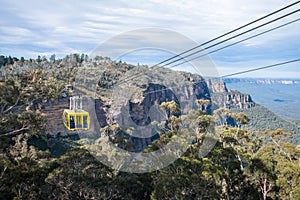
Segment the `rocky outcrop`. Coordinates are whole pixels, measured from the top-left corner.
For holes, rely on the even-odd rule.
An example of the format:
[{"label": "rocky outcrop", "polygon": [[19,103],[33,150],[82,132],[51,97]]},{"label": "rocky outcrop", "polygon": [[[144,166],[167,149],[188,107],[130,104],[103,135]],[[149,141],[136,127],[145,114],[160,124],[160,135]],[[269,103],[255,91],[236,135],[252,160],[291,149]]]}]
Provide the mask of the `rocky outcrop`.
[{"label": "rocky outcrop", "polygon": [[[153,122],[153,116],[151,116],[153,106],[159,107],[162,102],[175,101],[180,106],[181,114],[186,114],[192,109],[197,109],[197,106],[195,102],[198,99],[207,99],[212,101],[212,105],[208,106],[206,112],[211,113],[215,109],[222,107],[230,108],[235,107],[243,109],[251,108],[254,104],[250,95],[244,94],[237,91],[228,90],[225,83],[221,81],[206,81],[201,77],[197,75],[192,75],[188,73],[176,72],[165,69],[161,71],[150,72],[150,69],[144,69],[145,76],[140,76],[139,81],[127,79],[125,83],[121,82],[121,86],[115,88],[115,94],[112,95],[113,98],[108,102],[103,102],[106,104],[106,108],[102,108],[104,104],[96,104],[100,108],[95,108],[99,111],[97,115],[102,115],[97,118],[102,120],[101,126],[108,125],[115,123],[119,124],[122,131],[127,132],[132,126],[134,130],[140,129],[141,134],[147,135],[142,128],[147,126]],[[130,134],[129,139],[135,146],[134,151],[141,151],[148,146],[152,142],[151,137],[139,137],[139,135]],[[120,113],[117,115],[113,115],[113,113]],[[157,110],[153,112],[158,112]]]},{"label": "rocky outcrop", "polygon": [[[146,134],[143,128],[149,126],[153,121],[157,121],[157,117],[153,117],[153,113],[159,114],[158,110],[152,109],[154,107],[158,108],[162,102],[176,101],[180,108],[181,114],[186,114],[193,109],[197,109],[196,100],[201,99],[211,100],[212,104],[205,108],[207,113],[212,113],[213,110],[222,107],[232,108],[230,107],[249,108],[254,105],[250,96],[236,91],[227,90],[225,83],[221,81],[207,81],[201,76],[185,72],[174,71],[166,68],[158,68],[154,69],[143,66],[137,66],[133,67],[122,63],[114,63],[116,64],[107,66],[101,64],[99,68],[89,67],[79,69],[76,78],[76,86],[85,89],[81,91],[96,91],[95,96],[101,100],[96,100],[95,105],[96,114],[101,127],[96,127],[95,130],[108,125],[118,124],[121,130],[126,134],[129,130],[129,139],[135,146],[134,151],[141,151],[145,148],[152,142],[151,137],[145,137]],[[130,134],[134,130],[138,133],[144,134],[142,138],[138,135]]]},{"label": "rocky outcrop", "polygon": [[[210,94],[205,82],[201,81],[201,82],[190,84],[192,83],[187,83],[181,86],[170,88],[160,84],[156,84],[150,83],[147,88],[143,93],[143,97],[137,101],[136,99],[129,101],[130,113],[133,120],[139,125],[148,125],[151,121],[149,117],[149,113],[152,106],[159,106],[162,102],[175,101],[179,106],[182,114],[188,113],[192,109],[197,109],[197,106],[195,102],[198,99],[210,99]],[[212,113],[209,106],[205,112]]]},{"label": "rocky outcrop", "polygon": [[227,90],[225,82],[221,81],[219,81],[207,80],[206,83],[207,81],[207,85],[209,89],[211,92],[212,93],[226,93],[228,92],[228,88]]},{"label": "rocky outcrop", "polygon": [[229,90],[226,88],[226,84],[222,81],[214,81],[210,80],[206,82],[211,92],[211,96],[213,104],[214,104],[214,108],[221,107],[231,108],[236,107],[242,109],[248,109],[254,106],[255,106],[255,104],[252,100],[251,96],[248,94],[244,94],[236,90]]},{"label": "rocky outcrop", "polygon": [[[151,144],[153,135],[150,129],[150,133],[145,133],[146,130],[142,127],[147,127],[154,121],[159,121],[163,113],[157,117],[156,114],[160,112],[158,108],[162,102],[175,101],[179,105],[181,113],[177,115],[186,114],[192,109],[197,109],[196,100],[199,99],[211,99],[209,90],[204,79],[201,78],[197,80],[186,79],[186,77],[177,72],[173,72],[166,77],[171,77],[176,80],[179,80],[172,83],[165,82],[149,81],[149,83],[142,83],[143,88],[139,88],[139,92],[142,92],[142,95],[128,95],[132,98],[127,98],[127,102],[122,105],[120,115],[116,117],[116,121],[124,132],[125,131],[134,126],[135,133],[143,135],[143,137],[137,137],[140,135],[131,135],[130,140],[135,145],[134,151],[141,151]],[[212,113],[211,108],[209,105],[206,109],[206,113]],[[131,86],[130,90],[132,89],[137,86]],[[154,106],[158,110],[152,110]],[[122,98],[121,91],[120,92],[120,99]],[[152,135],[149,137],[145,137],[145,135]],[[113,102],[114,105],[117,102]],[[140,129],[140,131],[136,131]]]}]

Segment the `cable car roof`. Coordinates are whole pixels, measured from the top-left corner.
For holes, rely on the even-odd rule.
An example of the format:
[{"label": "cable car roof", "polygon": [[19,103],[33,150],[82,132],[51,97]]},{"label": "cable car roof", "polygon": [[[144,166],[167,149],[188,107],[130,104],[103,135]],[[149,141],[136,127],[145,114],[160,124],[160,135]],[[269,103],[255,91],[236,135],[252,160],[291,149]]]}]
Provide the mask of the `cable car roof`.
[{"label": "cable car roof", "polygon": [[67,112],[69,114],[73,114],[77,113],[88,114],[88,112],[84,110],[76,110],[76,111],[68,109],[64,109],[64,112]]}]

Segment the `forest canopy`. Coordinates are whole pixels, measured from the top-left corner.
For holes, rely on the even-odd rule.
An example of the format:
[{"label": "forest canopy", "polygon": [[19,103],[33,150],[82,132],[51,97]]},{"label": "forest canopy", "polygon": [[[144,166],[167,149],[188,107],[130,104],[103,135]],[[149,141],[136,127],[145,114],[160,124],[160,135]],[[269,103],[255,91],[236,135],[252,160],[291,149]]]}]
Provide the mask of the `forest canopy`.
[{"label": "forest canopy", "polygon": [[[247,127],[251,120],[244,112],[234,112],[230,109],[221,107],[208,112],[212,102],[207,99],[199,99],[195,101],[197,108],[182,116],[178,114],[180,110],[176,101],[165,101],[159,105],[166,115],[162,131],[158,131],[152,141],[142,152],[151,152],[161,148],[177,137],[182,118],[189,120],[195,124],[194,137],[186,152],[173,163],[166,167],[155,171],[141,174],[123,172],[106,166],[91,154],[86,146],[93,147],[94,143],[88,143],[73,134],[50,134],[46,130],[49,123],[46,108],[68,99],[70,95],[64,86],[73,82],[75,73],[81,66],[99,67],[105,71],[100,78],[99,85],[101,94],[100,98],[107,99],[107,91],[111,83],[121,74],[120,70],[126,70],[138,67],[119,62],[112,61],[108,58],[98,57],[91,59],[87,55],[71,54],[62,59],[57,59],[54,54],[49,60],[40,56],[36,59],[29,59],[0,56],[0,69],[1,73],[0,92],[0,199],[7,199],[296,199],[300,199],[300,147],[285,140],[293,134],[282,129],[258,131]],[[111,141],[116,146],[129,150],[134,148],[135,143],[130,140],[129,136],[123,133],[118,124],[108,125],[101,127],[101,137]],[[209,137],[212,129],[214,133],[215,145],[209,153],[203,157],[199,156],[204,140]],[[109,159],[114,156],[114,151],[109,155],[100,155]],[[110,74],[108,70],[115,70],[119,73]]]}]

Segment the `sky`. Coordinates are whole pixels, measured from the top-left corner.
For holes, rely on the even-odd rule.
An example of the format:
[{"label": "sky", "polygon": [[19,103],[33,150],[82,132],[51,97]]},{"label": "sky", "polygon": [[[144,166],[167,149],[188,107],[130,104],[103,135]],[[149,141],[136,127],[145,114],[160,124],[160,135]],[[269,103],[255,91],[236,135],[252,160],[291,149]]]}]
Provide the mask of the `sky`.
[{"label": "sky", "polygon": [[[80,1],[76,0],[45,0],[41,1],[35,0],[1,0],[0,15],[0,54],[18,57],[35,58],[39,55],[44,55],[49,58],[53,53],[59,58],[71,53],[84,53],[90,55],[105,44],[109,45],[121,36],[133,33],[130,37],[126,37],[127,44],[132,47],[130,43],[138,44],[139,49],[125,53],[118,58],[125,62],[152,65],[177,53],[189,49],[188,44],[200,44],[294,2],[290,0],[170,0],[163,1],[153,0],[140,1],[136,0],[113,0],[109,1],[95,0]],[[220,75],[224,75],[263,66],[300,58],[300,21],[290,25],[209,55],[206,59],[209,59]],[[241,76],[252,77],[291,78],[300,78],[300,62],[281,67],[249,73]],[[235,39],[231,42],[240,40],[290,21],[300,18],[300,12],[277,22]],[[167,34],[156,39],[151,35],[151,39],[146,42],[141,39],[135,40],[136,33],[145,33],[145,30],[160,30]],[[300,4],[259,23],[260,24],[300,8]],[[166,43],[166,49],[155,49],[158,43]],[[189,64],[178,65],[177,70],[185,70]],[[168,33],[176,33],[184,37],[171,37]],[[183,45],[180,38],[191,40]]]}]

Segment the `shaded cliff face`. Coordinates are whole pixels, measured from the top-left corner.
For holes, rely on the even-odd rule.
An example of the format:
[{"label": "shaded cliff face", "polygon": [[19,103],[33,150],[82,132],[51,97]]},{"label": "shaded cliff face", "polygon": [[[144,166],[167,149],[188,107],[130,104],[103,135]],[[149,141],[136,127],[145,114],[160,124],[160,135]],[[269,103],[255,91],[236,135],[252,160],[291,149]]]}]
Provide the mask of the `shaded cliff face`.
[{"label": "shaded cliff face", "polygon": [[[128,70],[127,66],[119,65],[121,66],[108,66],[109,70],[104,67],[84,69],[80,69],[79,74],[76,78],[79,87],[83,87],[84,89],[92,92],[96,90],[96,98],[102,99],[95,103],[96,114],[101,127],[118,124],[122,131],[126,133],[132,126],[136,130],[151,125],[151,122],[158,121],[155,117],[151,116],[151,112],[157,113],[158,109],[153,111],[153,107],[159,108],[159,105],[163,102],[174,101],[179,105],[180,109],[179,115],[187,114],[191,109],[197,109],[196,99],[207,99],[212,101],[212,105],[209,105],[206,109],[206,113],[211,113],[215,109],[222,107],[228,108],[237,106],[241,108],[248,108],[254,105],[249,95],[242,94],[236,91],[227,90],[225,83],[221,82],[206,81],[201,76],[184,72],[173,71],[169,69],[163,68],[152,69],[144,66],[137,67],[133,67]],[[134,151],[141,151],[151,143],[151,137],[140,137],[137,135],[129,135],[129,140],[136,145]]]},{"label": "shaded cliff face", "polygon": [[[197,106],[195,102],[198,99],[210,99],[210,94],[207,86],[204,81],[201,81],[197,83],[186,83],[185,85],[173,88],[169,88],[163,85],[150,83],[147,88],[143,93],[143,98],[138,100],[129,101],[130,114],[132,119],[139,125],[143,126],[152,122],[149,116],[150,110],[152,106],[159,106],[163,102],[175,101],[179,105],[181,112],[177,115],[186,114],[193,109],[197,109]],[[206,112],[211,113],[210,107],[207,107]]]},{"label": "shaded cliff face", "polygon": [[179,100],[177,96],[172,90],[168,88],[163,85],[150,83],[147,88],[143,93],[143,98],[138,100],[136,99],[133,101],[129,101],[129,111],[131,119],[138,125],[141,126],[145,126],[151,123],[151,120],[149,115],[151,107],[154,106],[159,106],[162,102],[175,101],[179,106],[180,104]]},{"label": "shaded cliff face", "polygon": [[206,82],[209,89],[211,92],[212,101],[213,105],[213,109],[217,109],[219,107],[233,108],[236,107],[242,109],[248,109],[254,106],[255,106],[255,104],[252,100],[251,96],[248,94],[244,94],[236,90],[228,90],[225,83],[221,82],[213,81],[210,80]]},{"label": "shaded cliff face", "polygon": [[[135,147],[132,151],[141,151],[147,147],[152,141],[151,139],[154,134],[150,133],[140,133],[144,137],[139,137],[131,132],[138,130],[145,131],[143,128],[150,126],[152,122],[165,120],[165,118],[155,117],[156,113],[165,116],[163,112],[160,113],[159,107],[163,101],[164,102],[174,101],[180,106],[180,113],[177,115],[186,114],[193,109],[197,109],[197,104],[195,103],[197,99],[211,99],[209,90],[204,79],[200,76],[182,72],[178,72],[166,69],[152,70],[143,67],[143,76],[139,76],[137,80],[129,78],[122,82],[111,90],[106,90],[105,93],[112,93],[105,98],[101,99],[101,103],[96,103],[95,108],[97,112],[97,117],[101,127],[108,125],[118,124],[121,130],[126,133],[129,131],[129,141],[133,142]],[[211,113],[212,111],[210,106],[207,106],[206,112]],[[132,77],[133,72],[127,76]],[[98,90],[103,94],[102,90]],[[100,98],[103,95],[99,94]]]},{"label": "shaded cliff face", "polygon": [[[160,122],[160,120],[164,120],[166,119],[155,116],[159,110],[159,105],[163,102],[175,101],[179,105],[180,109],[180,113],[177,113],[177,115],[186,114],[192,109],[197,109],[196,99],[210,99],[210,93],[205,81],[201,81],[197,83],[193,83],[187,82],[185,85],[171,88],[169,88],[163,85],[150,83],[147,87],[143,92],[143,98],[137,99],[138,98],[133,98],[128,101],[129,106],[129,110],[128,114],[122,114],[120,118],[117,120],[123,130],[130,129],[128,128],[133,127],[129,124],[135,123],[133,124],[135,131],[139,128],[143,131],[150,130],[146,127],[155,121]],[[153,132],[148,133],[153,135],[145,138],[140,138],[132,135],[129,139],[134,145],[135,147],[132,151],[141,151],[147,147],[148,145],[152,143],[152,137],[156,134],[154,129]],[[211,112],[211,108],[207,106],[207,112]],[[155,106],[157,110],[152,111]],[[127,112],[125,108],[122,113]],[[142,130],[145,126],[146,130]],[[140,135],[147,133],[144,132]],[[161,117],[163,114],[161,112]],[[123,106],[126,107],[127,105]]]},{"label": "shaded cliff face", "polygon": [[[136,114],[142,110],[148,112],[150,107],[153,105],[159,105],[163,102],[175,100],[178,103],[184,115],[192,109],[197,109],[197,106],[195,102],[198,99],[207,99],[212,101],[213,106],[208,106],[206,112],[211,114],[213,110],[222,107],[231,108],[236,107],[242,109],[248,109],[256,105],[249,94],[244,94],[236,90],[229,90],[224,82],[214,81],[209,80],[205,81],[202,78],[197,80],[193,81],[186,82],[180,87],[169,89],[161,85],[157,84],[149,84],[147,88],[144,92],[144,98],[137,103],[130,101],[132,111],[137,110]],[[135,109],[135,107],[139,107],[141,109]]]}]

